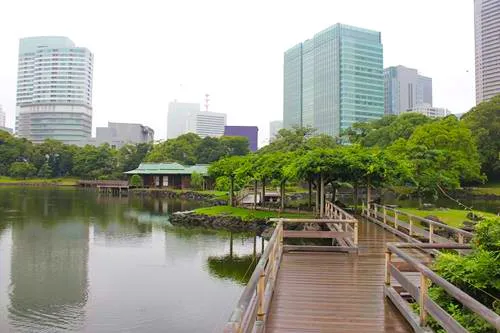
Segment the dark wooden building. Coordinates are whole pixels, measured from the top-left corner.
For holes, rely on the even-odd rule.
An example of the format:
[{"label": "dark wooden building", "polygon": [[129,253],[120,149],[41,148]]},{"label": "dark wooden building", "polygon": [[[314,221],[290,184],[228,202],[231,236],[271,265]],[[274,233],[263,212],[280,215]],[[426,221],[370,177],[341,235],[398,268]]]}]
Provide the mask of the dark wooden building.
[{"label": "dark wooden building", "polygon": [[200,165],[186,166],[176,163],[141,163],[137,169],[126,172],[124,173],[131,176],[135,174],[140,175],[143,179],[143,183],[144,187],[155,188],[187,189],[191,187],[191,175],[196,172],[206,178],[208,174],[208,165]]}]

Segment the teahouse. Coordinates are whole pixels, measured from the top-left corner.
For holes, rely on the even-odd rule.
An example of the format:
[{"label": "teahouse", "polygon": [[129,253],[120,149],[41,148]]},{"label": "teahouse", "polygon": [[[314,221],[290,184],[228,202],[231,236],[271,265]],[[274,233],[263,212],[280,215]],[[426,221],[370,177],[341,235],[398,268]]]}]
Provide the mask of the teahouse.
[{"label": "teahouse", "polygon": [[196,172],[205,178],[208,176],[208,165],[202,165],[184,166],[178,163],[141,163],[137,169],[125,172],[125,174],[130,175],[139,174],[142,178],[144,187],[152,187],[161,188],[163,187],[177,189],[185,189],[191,187],[191,175]]}]

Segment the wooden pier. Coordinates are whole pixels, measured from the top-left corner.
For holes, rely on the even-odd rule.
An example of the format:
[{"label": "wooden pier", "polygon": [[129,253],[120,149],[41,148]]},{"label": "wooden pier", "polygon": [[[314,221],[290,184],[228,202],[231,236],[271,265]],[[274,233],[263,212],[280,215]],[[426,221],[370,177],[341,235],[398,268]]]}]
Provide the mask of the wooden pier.
[{"label": "wooden pier", "polygon": [[[466,251],[471,234],[454,227],[446,237],[434,234],[434,230],[446,230],[447,226],[437,222],[416,221],[412,222],[399,220],[397,214],[393,221],[398,227],[390,226],[386,207],[370,205],[363,208],[364,218],[359,221],[335,205],[327,202],[324,220],[304,220],[274,219],[276,227],[251,277],[225,327],[223,332],[357,332],[432,332],[426,324],[429,317],[435,318],[448,332],[468,332],[426,295],[430,281],[444,288],[450,295],[500,330],[500,317],[433,272],[428,268],[438,250],[445,248]],[[321,245],[288,245],[285,240],[290,237],[299,238],[302,232],[302,238],[332,238],[331,246]],[[291,223],[320,223],[328,226],[329,231],[286,231],[286,225]],[[420,312],[413,311],[409,302],[419,303]],[[425,230],[418,222],[427,222],[431,230]],[[445,239],[447,243],[434,243]],[[405,230],[404,222],[411,231]]]},{"label": "wooden pier", "polygon": [[121,196],[128,193],[129,185],[127,181],[115,180],[78,180],[78,186],[85,188],[94,188],[101,193],[111,195]]}]

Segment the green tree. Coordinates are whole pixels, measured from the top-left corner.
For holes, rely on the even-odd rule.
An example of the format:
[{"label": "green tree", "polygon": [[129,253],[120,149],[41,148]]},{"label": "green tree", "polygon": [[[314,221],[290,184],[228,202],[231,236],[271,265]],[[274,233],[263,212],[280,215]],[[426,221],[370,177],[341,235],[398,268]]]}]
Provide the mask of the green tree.
[{"label": "green tree", "polygon": [[51,178],[53,173],[53,172],[48,162],[46,162],[40,167],[38,171],[37,176],[41,178]]},{"label": "green tree", "polygon": [[211,164],[208,170],[209,175],[215,179],[217,179],[220,177],[227,177],[230,183],[229,188],[229,205],[234,207],[234,197],[235,179],[238,174],[238,169],[241,167],[245,160],[245,157],[239,156],[234,156],[221,159]]},{"label": "green tree", "polygon": [[187,133],[174,139],[170,139],[160,143],[156,144],[146,157],[146,161],[151,162],[169,162],[173,161],[188,165],[192,165],[196,164],[197,160],[195,152],[202,139],[197,135],[193,133]]},{"label": "green tree", "polygon": [[220,138],[221,145],[225,148],[227,156],[242,156],[246,155],[250,152],[249,149],[249,142],[247,137],[235,136],[224,136]]},{"label": "green tree", "polygon": [[472,109],[463,116],[462,120],[466,126],[470,129],[477,143],[479,155],[481,160],[482,170],[491,180],[500,180],[500,94],[487,101],[481,103]]},{"label": "green tree", "polygon": [[208,164],[218,160],[223,157],[227,156],[227,149],[220,139],[211,137],[205,137],[198,145],[195,150],[196,162],[200,164]]},{"label": "green tree", "polygon": [[198,190],[203,189],[204,184],[204,180],[202,175],[200,173],[194,172],[191,175],[191,188]]},{"label": "green tree", "polygon": [[120,171],[124,172],[136,169],[146,156],[151,150],[153,146],[151,143],[141,143],[136,145],[132,144],[127,144],[123,146],[118,150],[117,159]]},{"label": "green tree", "polygon": [[14,162],[10,165],[9,170],[9,175],[15,178],[20,178],[24,179],[35,176],[37,170],[36,169],[34,165],[28,162]]},{"label": "green tree", "polygon": [[96,147],[89,145],[86,146],[77,150],[74,159],[74,163],[73,174],[84,179],[113,179],[121,176],[121,172],[118,172],[116,155],[116,150],[112,149],[108,144],[103,144],[102,146]]},{"label": "green tree", "polygon": [[307,140],[312,137],[315,131],[312,127],[294,127],[290,129],[281,129],[278,133],[273,141],[268,145],[259,150],[259,153],[286,152],[297,151],[305,148]]}]

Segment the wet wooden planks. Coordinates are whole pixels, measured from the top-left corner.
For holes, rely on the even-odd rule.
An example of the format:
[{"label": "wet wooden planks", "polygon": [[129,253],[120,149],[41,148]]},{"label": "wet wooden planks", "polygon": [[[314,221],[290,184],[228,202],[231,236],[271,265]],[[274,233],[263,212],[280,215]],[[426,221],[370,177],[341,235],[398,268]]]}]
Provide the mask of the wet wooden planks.
[{"label": "wet wooden planks", "polygon": [[399,241],[397,237],[370,222],[360,221],[359,239],[360,255],[335,253],[285,253],[279,271],[277,283],[265,332],[397,332],[409,332],[413,331],[389,300],[385,300],[383,292],[385,243]]}]

